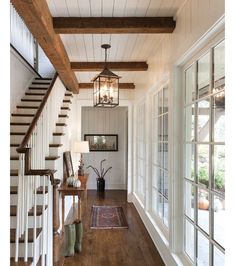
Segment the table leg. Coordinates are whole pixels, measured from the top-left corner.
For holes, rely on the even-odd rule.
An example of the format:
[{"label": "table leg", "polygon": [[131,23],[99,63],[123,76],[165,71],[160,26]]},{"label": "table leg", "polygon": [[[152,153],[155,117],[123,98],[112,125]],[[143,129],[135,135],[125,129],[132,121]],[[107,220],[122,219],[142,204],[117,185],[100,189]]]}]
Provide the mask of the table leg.
[{"label": "table leg", "polygon": [[65,198],[63,194],[62,196],[62,230],[64,233],[64,198]]}]

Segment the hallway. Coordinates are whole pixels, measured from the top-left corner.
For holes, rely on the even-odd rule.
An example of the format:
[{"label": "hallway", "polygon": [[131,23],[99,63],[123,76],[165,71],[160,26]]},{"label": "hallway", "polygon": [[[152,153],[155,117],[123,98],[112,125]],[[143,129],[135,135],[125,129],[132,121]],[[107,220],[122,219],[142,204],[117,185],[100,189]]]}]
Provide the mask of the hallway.
[{"label": "hallway", "polygon": [[[81,254],[77,254],[73,257],[69,257],[65,258],[65,266],[81,265],[88,266],[133,266],[131,265],[140,266],[160,266],[164,264],[140,218],[133,204],[131,203],[127,203],[126,194],[126,190],[106,190],[104,196],[98,196],[96,190],[89,190],[87,197],[87,205],[85,208],[85,202],[83,202],[84,209],[83,218],[84,233],[83,238],[83,249]],[[91,209],[92,205],[117,205],[122,206],[127,219],[129,229],[104,230],[98,230],[90,229],[90,225]],[[76,210],[71,209],[67,219],[66,223],[72,222],[73,218],[73,213],[77,213]]]}]

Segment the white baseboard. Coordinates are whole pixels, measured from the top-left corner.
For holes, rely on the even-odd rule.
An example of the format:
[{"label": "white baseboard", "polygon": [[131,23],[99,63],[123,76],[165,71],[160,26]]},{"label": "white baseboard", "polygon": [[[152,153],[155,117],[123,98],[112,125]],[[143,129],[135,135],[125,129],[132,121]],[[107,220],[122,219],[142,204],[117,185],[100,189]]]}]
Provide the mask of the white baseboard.
[{"label": "white baseboard", "polygon": [[157,249],[165,264],[171,266],[183,265],[177,255],[172,253],[170,250],[169,245],[160,230],[155,224],[153,224],[148,214],[146,213],[138,199],[138,198],[134,193],[132,196],[132,201],[140,216],[147,230]]}]

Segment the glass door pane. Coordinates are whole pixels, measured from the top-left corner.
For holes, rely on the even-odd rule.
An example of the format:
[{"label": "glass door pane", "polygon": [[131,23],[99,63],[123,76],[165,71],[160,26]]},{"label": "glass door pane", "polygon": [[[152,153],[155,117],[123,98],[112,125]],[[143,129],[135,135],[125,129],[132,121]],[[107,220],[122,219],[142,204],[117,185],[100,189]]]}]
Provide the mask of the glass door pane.
[{"label": "glass door pane", "polygon": [[219,197],[215,196],[213,198],[213,207],[214,213],[213,211],[214,219],[214,240],[218,242],[221,246],[225,247],[225,222],[226,224],[225,217],[226,217],[225,212],[225,200]]},{"label": "glass door pane", "polygon": [[185,109],[185,140],[188,141],[195,141],[195,136],[194,132],[195,128],[195,104],[188,106]]},{"label": "glass door pane", "polygon": [[186,181],[185,184],[185,213],[193,222],[194,220],[194,209],[196,204],[195,203],[195,186],[194,186],[189,182]]},{"label": "glass door pane", "polygon": [[210,75],[210,54],[209,52],[206,54],[198,60],[198,97],[200,98],[204,97],[209,94]]},{"label": "glass door pane", "polygon": [[196,69],[196,65],[195,63],[187,69],[185,73],[185,89],[186,87],[185,102],[186,104],[190,103],[194,100],[195,100],[196,93],[195,86]]},{"label": "glass door pane", "polygon": [[194,237],[195,239],[194,234],[195,234],[194,227],[186,218],[185,221],[185,251],[186,253],[193,262],[194,260],[194,242],[195,244]]},{"label": "glass door pane", "polygon": [[209,266],[209,241],[202,233],[198,231],[198,241],[197,252],[198,250],[197,265],[200,266]]},{"label": "glass door pane", "polygon": [[199,102],[198,105],[198,113],[197,111],[198,120],[197,135],[198,133],[197,140],[200,142],[207,142],[209,141],[210,125],[210,99],[208,98],[204,100]]},{"label": "glass door pane", "polygon": [[206,191],[202,189],[198,189],[198,204],[197,208],[198,212],[198,226],[200,226],[205,232],[209,234],[209,193]]},{"label": "glass door pane", "polygon": [[225,264],[225,257],[224,253],[222,253],[215,245],[214,248],[214,262],[213,266],[224,266]]}]

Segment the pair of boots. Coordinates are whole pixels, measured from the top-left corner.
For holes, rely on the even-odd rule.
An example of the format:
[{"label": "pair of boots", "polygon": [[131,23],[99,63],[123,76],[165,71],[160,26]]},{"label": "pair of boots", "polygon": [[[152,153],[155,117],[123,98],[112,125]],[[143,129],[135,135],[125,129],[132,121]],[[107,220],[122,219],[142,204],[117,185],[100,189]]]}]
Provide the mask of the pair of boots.
[{"label": "pair of boots", "polygon": [[81,221],[77,221],[72,224],[65,225],[64,228],[64,248],[63,255],[66,256],[74,256],[75,251],[76,252],[80,253],[82,250],[82,242],[83,230],[83,226]]}]

